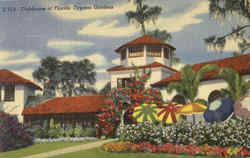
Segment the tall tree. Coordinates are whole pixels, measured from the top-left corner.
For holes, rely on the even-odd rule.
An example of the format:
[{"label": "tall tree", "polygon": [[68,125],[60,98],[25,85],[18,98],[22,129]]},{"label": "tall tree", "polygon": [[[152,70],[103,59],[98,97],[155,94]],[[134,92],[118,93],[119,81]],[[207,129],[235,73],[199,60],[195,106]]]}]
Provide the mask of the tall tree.
[{"label": "tall tree", "polygon": [[205,43],[210,47],[217,49],[221,51],[223,50],[228,39],[234,39],[239,41],[238,44],[240,51],[236,52],[234,52],[234,55],[241,55],[245,53],[249,50],[250,46],[250,38],[249,34],[250,28],[250,4],[249,0],[207,0],[210,2],[209,9],[211,18],[215,20],[219,20],[220,22],[224,22],[225,20],[229,20],[236,19],[231,17],[235,17],[239,20],[235,23],[235,20],[232,22],[236,24],[235,25],[232,29],[232,31],[222,36],[218,36],[214,35],[209,37],[205,39]]},{"label": "tall tree", "polygon": [[56,94],[56,85],[58,84],[57,77],[56,77],[58,73],[58,68],[60,64],[60,62],[56,57],[52,57],[50,56],[46,58],[45,58],[40,61],[40,65],[38,69],[33,72],[33,78],[35,78],[38,82],[42,83],[44,88],[43,95],[46,96],[55,96]]},{"label": "tall tree", "polygon": [[158,17],[160,14],[162,10],[159,6],[150,7],[143,2],[146,0],[135,0],[133,1],[136,5],[137,6],[136,11],[128,11],[126,14],[126,15],[128,19],[131,23],[135,23],[141,27],[142,34],[146,34],[145,22],[148,22],[153,21],[151,22],[155,23],[155,21]]},{"label": "tall tree", "polygon": [[[33,77],[39,81],[40,82],[44,84],[44,91],[47,92],[53,91],[54,96],[55,95],[55,91],[60,92],[65,96],[76,96],[83,95],[91,93],[96,93],[96,91],[91,87],[96,81],[96,72],[94,71],[95,67],[96,66],[87,59],[84,59],[80,61],[74,62],[64,61],[60,61],[54,57],[48,57],[41,60],[41,64],[39,68],[33,72]],[[45,95],[47,95],[46,92]]]}]

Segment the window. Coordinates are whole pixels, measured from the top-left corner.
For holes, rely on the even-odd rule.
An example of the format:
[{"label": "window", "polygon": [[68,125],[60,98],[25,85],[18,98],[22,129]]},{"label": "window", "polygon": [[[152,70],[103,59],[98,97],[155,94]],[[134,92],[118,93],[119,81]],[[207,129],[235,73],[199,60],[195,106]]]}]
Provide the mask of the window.
[{"label": "window", "polygon": [[161,57],[161,52],[162,48],[159,46],[147,46],[147,56],[154,57]]},{"label": "window", "polygon": [[170,48],[164,48],[164,58],[165,58],[169,59],[170,57]]},{"label": "window", "polygon": [[2,86],[0,86],[0,102],[2,99]]},{"label": "window", "polygon": [[4,101],[14,101],[15,97],[15,85],[13,84],[9,84],[11,85],[6,85],[4,88]]},{"label": "window", "polygon": [[121,60],[125,60],[126,58],[127,52],[126,54],[126,49],[123,49],[121,52]]},{"label": "window", "polygon": [[130,47],[129,50],[129,57],[143,57],[144,53],[143,46],[138,46],[136,47]]},{"label": "window", "polygon": [[117,88],[123,88],[128,87],[128,85],[131,80],[131,78],[118,78],[117,81]]}]

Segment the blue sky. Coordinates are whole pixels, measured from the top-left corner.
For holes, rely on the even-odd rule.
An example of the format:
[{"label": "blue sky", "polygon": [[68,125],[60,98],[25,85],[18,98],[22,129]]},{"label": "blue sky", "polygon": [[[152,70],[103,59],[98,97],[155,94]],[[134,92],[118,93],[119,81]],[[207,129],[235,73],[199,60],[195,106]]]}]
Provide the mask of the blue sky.
[{"label": "blue sky", "polygon": [[[97,80],[96,86],[99,90],[109,79],[108,74],[104,71],[108,68],[119,64],[119,56],[113,51],[123,44],[140,36],[140,28],[128,22],[125,13],[130,10],[135,10],[135,6],[127,0],[44,0],[25,0],[21,1],[9,0],[0,0],[0,68],[5,68],[15,72],[33,81],[32,76],[32,72],[38,68],[40,59],[50,56],[55,56],[62,60],[68,60],[73,61],[87,58],[96,64]],[[203,39],[211,35],[216,34],[222,35],[230,30],[232,25],[228,23],[224,24],[211,20],[209,13],[209,4],[207,0],[145,0],[150,6],[158,5],[162,7],[163,11],[155,25],[149,22],[146,26],[146,29],[151,30],[157,28],[166,30],[171,33],[173,38],[170,44],[176,47],[176,54],[181,60],[181,65],[186,64],[193,64],[228,57],[232,51],[237,50],[237,45],[232,41],[227,44],[224,54],[208,51],[203,41]],[[87,9],[79,11],[73,8],[91,6],[93,5],[103,6],[104,5],[113,7],[113,9]],[[22,7],[45,8],[58,8],[56,9],[41,11],[33,11],[21,10]],[[3,12],[3,7],[14,7],[18,10],[14,12]],[[69,10],[58,10],[63,7],[69,7]],[[175,68],[180,68],[180,65]]]}]

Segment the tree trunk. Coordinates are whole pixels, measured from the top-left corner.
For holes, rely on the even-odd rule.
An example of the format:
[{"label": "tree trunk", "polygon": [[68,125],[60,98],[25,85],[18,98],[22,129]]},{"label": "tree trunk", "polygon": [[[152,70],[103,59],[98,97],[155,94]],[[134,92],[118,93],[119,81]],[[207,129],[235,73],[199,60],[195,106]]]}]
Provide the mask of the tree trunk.
[{"label": "tree trunk", "polygon": [[126,111],[127,110],[122,110],[121,117],[120,126],[124,126],[124,118]]},{"label": "tree trunk", "polygon": [[142,33],[144,36],[146,34],[145,25],[144,23],[141,23]]}]

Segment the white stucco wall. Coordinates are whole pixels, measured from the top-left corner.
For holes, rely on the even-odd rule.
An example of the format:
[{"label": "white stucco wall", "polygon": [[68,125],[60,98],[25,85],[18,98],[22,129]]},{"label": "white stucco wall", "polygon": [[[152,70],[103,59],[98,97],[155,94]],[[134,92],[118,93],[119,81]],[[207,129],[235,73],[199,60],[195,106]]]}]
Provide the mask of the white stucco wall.
[{"label": "white stucco wall", "polygon": [[18,84],[16,85],[15,86],[15,97],[14,101],[4,101],[4,89],[3,87],[1,92],[2,96],[0,104],[2,108],[1,109],[6,112],[12,114],[17,115],[18,118],[20,122],[23,122],[23,116],[21,114],[24,108],[24,104],[26,103],[28,95],[29,96],[34,96],[36,91],[31,88],[22,84]]},{"label": "white stucco wall", "polygon": [[[168,75],[169,75],[173,72],[166,70],[167,69],[160,67],[156,67],[158,68],[153,68],[151,69],[152,71],[151,76],[147,83],[146,82],[146,87],[148,87],[152,84],[163,79],[164,78]],[[124,78],[133,77],[134,75],[134,70],[129,70],[131,71],[122,71],[110,72],[110,78],[111,84],[111,88],[116,88],[117,86],[117,79],[120,78]],[[148,69],[146,69],[146,73],[147,72],[150,70]],[[144,70],[140,69],[140,73]]]}]

